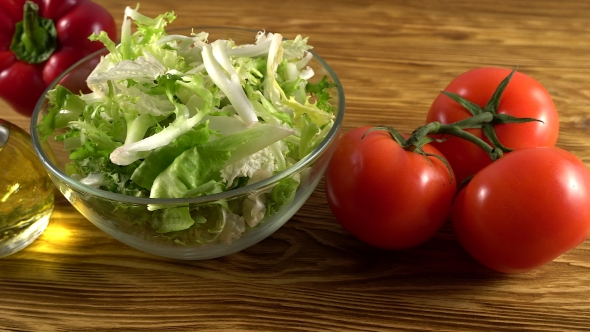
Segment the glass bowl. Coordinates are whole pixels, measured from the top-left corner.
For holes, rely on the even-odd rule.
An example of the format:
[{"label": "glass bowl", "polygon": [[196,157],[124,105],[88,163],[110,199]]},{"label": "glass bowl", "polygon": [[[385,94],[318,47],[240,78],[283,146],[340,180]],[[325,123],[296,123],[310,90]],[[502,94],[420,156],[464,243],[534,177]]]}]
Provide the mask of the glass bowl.
[{"label": "glass bowl", "polygon": [[[221,193],[193,198],[173,198],[165,199],[143,198],[122,195],[84,185],[66,174],[65,165],[69,160],[68,153],[64,150],[63,143],[52,139],[42,141],[36,127],[47,113],[48,100],[44,97],[39,100],[31,122],[31,137],[35,151],[54,183],[67,200],[84,216],[98,228],[120,241],[134,248],[156,255],[176,259],[195,260],[216,258],[238,252],[255,244],[269,236],[287,222],[306,201],[315,189],[324,173],[331,156],[338,137],[344,114],[344,94],[338,77],[326,62],[315,53],[309,65],[316,73],[310,82],[317,82],[325,75],[329,81],[337,84],[336,88],[330,89],[330,102],[334,111],[334,124],[324,140],[310,153],[288,169],[256,183]],[[229,242],[220,240],[221,236],[208,243],[193,242],[195,234],[188,231],[177,233],[158,233],[153,225],[162,222],[164,209],[188,205],[192,216],[213,222],[224,212],[216,207],[220,201],[229,204],[242,204],[246,199],[260,195],[266,195],[282,179],[297,178],[300,183],[291,201],[272,214],[267,213],[259,224],[253,227],[245,226],[245,230],[240,237]],[[64,72],[47,90],[53,89],[57,83],[75,91],[87,89],[85,80],[96,65],[105,50],[101,50],[83,59]],[[209,32],[209,43],[220,38],[226,39],[230,38],[238,44],[253,43],[256,32],[248,29],[225,27],[198,27],[193,30]],[[147,208],[151,203],[163,208],[151,211]]]}]

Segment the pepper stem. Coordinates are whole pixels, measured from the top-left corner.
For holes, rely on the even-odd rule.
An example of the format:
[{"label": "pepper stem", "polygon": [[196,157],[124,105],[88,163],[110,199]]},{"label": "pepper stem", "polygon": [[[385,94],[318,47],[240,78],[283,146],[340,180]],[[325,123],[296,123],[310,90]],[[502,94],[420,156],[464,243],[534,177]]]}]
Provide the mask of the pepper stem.
[{"label": "pepper stem", "polygon": [[23,21],[19,22],[15,25],[15,33],[13,37],[10,49],[16,56],[19,60],[34,64],[42,63],[48,59],[53,53],[57,47],[57,33],[54,22],[52,20],[39,16],[39,8],[37,4],[31,1],[26,1],[23,7]]},{"label": "pepper stem", "polygon": [[[24,5],[23,26],[23,30],[24,32],[21,38],[26,50],[29,52],[34,52],[35,46],[31,39],[37,36],[36,32],[40,27],[38,21],[38,11],[39,9],[37,4],[32,2],[27,1]],[[40,33],[38,39],[46,39],[45,35]],[[37,43],[42,40],[36,40]]]}]

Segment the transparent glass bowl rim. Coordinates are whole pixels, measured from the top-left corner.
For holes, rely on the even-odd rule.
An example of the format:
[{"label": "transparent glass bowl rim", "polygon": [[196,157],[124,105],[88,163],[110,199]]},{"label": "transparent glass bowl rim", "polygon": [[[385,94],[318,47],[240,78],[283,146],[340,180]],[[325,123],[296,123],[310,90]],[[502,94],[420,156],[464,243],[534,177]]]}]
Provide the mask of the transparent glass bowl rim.
[{"label": "transparent glass bowl rim", "polygon": [[[318,62],[329,75],[336,85],[338,96],[337,112],[332,128],[322,142],[309,154],[287,169],[259,182],[250,185],[211,195],[189,198],[153,198],[129,196],[87,186],[70,177],[52,162],[43,149],[41,140],[36,129],[37,123],[48,91],[54,88],[63,77],[83,63],[104,52],[104,48],[83,58],[66,70],[49,85],[37,103],[31,119],[30,130],[32,143],[37,156],[51,174],[71,187],[78,191],[90,194],[104,199],[132,204],[139,204],[143,205],[150,204],[172,205],[185,204],[199,204],[221,200],[225,200],[247,194],[258,189],[266,187],[303,169],[306,165],[314,160],[324,152],[336,137],[338,133],[344,117],[345,102],[344,91],[337,75],[324,59],[311,50],[314,60]],[[226,26],[197,26],[192,29],[205,31],[212,30],[222,31],[231,35],[232,32],[241,33],[247,32],[256,33],[256,30],[238,27]],[[178,31],[182,28],[174,28],[168,32]]]}]

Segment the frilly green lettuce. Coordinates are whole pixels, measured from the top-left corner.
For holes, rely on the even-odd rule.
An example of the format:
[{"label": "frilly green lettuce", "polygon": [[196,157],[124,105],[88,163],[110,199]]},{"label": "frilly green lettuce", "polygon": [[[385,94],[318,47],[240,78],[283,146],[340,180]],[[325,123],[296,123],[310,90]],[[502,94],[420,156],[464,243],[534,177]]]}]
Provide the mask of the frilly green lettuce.
[{"label": "frilly green lettuce", "polygon": [[[47,94],[51,108],[38,128],[43,139],[51,136],[58,127],[66,132],[56,136],[70,152],[69,175],[89,186],[127,195],[155,198],[182,198],[208,195],[255,183],[283,171],[311,152],[327,134],[334,121],[326,90],[335,86],[324,79],[314,85],[308,81],[316,74],[308,65],[313,56],[307,39],[299,35],[289,41],[277,33],[260,32],[254,35],[252,44],[236,45],[233,40],[217,40],[209,43],[207,32],[191,32],[188,36],[167,34],[166,28],[176,17],[172,11],[151,19],[139,13],[138,8],[127,7],[118,46],[103,32],[90,37],[103,42],[108,51],[87,79],[91,93],[76,94],[59,85]],[[230,202],[219,201],[205,206],[178,206],[170,209],[151,203],[148,208],[158,216],[146,222],[156,232],[181,244],[206,243],[214,241],[231,242],[249,228],[255,227],[291,201],[300,183],[296,174],[268,187],[264,190]]]}]

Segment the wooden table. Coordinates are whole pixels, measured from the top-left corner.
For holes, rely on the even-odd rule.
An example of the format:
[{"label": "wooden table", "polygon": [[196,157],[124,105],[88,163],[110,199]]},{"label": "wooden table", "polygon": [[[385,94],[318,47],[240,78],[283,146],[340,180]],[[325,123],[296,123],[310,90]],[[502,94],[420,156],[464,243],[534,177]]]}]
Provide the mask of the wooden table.
[{"label": "wooden table", "polygon": [[[448,224],[427,244],[402,252],[385,252],[360,243],[341,228],[327,208],[322,182],[307,203],[287,224],[270,237],[255,246],[231,256],[205,261],[177,261],[153,256],[133,249],[106,235],[78,214],[59,193],[50,225],[44,234],[28,248],[0,260],[0,330],[5,331],[193,331],[197,330],[350,331],[590,331],[590,240],[547,265],[528,273],[509,275],[494,273],[475,262],[462,250]],[[432,99],[457,75],[471,68],[490,65],[511,68],[518,65],[519,70],[539,80],[550,91],[560,112],[561,129],[558,145],[575,153],[590,166],[590,52],[590,1],[574,0],[465,0],[443,1],[430,0],[264,1],[218,0],[214,1],[142,0],[141,12],[151,17],[172,9],[179,15],[173,26],[228,25],[280,32],[289,38],[301,33],[332,66],[341,79],[346,95],[345,131],[361,125],[388,124],[407,132],[422,124]],[[125,4],[117,0],[96,0],[110,10],[120,25]],[[29,120],[16,114],[3,103],[0,107],[1,117],[27,128]]]}]

